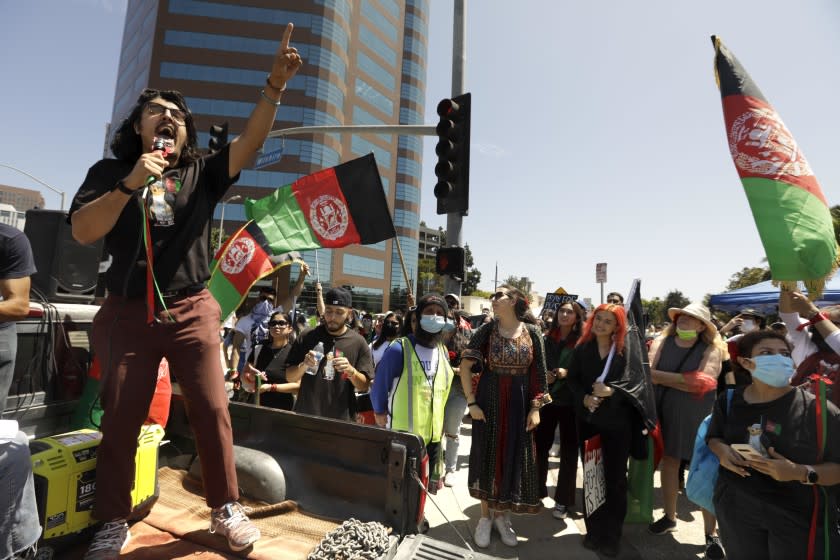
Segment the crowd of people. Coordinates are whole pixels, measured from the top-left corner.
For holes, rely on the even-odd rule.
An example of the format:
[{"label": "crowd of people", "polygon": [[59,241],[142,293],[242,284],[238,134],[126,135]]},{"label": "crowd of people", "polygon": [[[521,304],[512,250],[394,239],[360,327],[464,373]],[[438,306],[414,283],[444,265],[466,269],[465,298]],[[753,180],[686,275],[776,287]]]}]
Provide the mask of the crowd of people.
[{"label": "crowd of people", "polygon": [[[243,132],[220,150],[204,157],[198,152],[196,125],[181,93],[146,89],[116,131],[111,147],[115,157],[94,163],[73,201],[68,219],[75,239],[88,244],[103,238],[113,260],[106,277],[108,293],[93,323],[92,344],[102,366],[103,437],[98,450],[96,518],[102,522],[85,558],[91,560],[115,559],[128,540],[136,437],[147,415],[161,358],[166,357],[176,372],[182,395],[190,409],[212,531],[224,537],[232,551],[246,550],[261,536],[240,505],[226,381],[235,387],[235,397],[269,407],[411,432],[422,438],[430,461],[429,493],[454,484],[463,420],[472,422],[467,482],[470,495],[481,502],[472,539],[479,548],[488,547],[495,531],[507,547],[519,543],[511,514],[540,514],[549,495],[548,474],[552,446],[559,444],[559,472],[550,507],[554,519],[583,513],[586,530],[582,545],[610,558],[619,555],[628,502],[628,459],[646,456],[647,420],[657,416],[664,448],[660,469],[664,515],[647,527],[652,536],[679,532],[676,511],[685,465],[692,459],[699,424],[710,414],[706,443],[720,463],[712,512],[703,510],[707,559],[830,558],[839,554],[837,486],[840,482],[840,389],[831,390],[840,369],[840,308],[819,309],[799,292],[781,291],[778,321],[769,323],[760,311],[747,309],[722,323],[700,303],[668,310],[668,324],[650,331],[649,369],[631,364],[630,326],[621,294],[613,292],[594,310],[571,298],[536,319],[527,295],[511,285],[499,286],[477,320],[463,313],[458,294],[426,294],[408,309],[375,314],[354,309],[350,290],[316,284],[317,318],[314,325],[303,324],[294,304],[310,271],[305,265],[288,295],[261,290],[257,303],[219,339],[220,309],[205,286],[209,276],[209,237],[214,208],[260,149],[275,121],[282,94],[303,63],[290,41],[293,26],[289,23]],[[19,318],[23,279],[34,271],[26,259],[0,272],[2,341],[12,340],[9,322]],[[599,441],[604,491],[591,508],[578,505],[577,464],[592,441]],[[32,549],[32,517],[8,531],[1,552]],[[31,472],[18,468],[24,492],[14,499],[32,501]],[[8,389],[9,360],[0,364],[0,405]],[[4,436],[0,451],[21,447],[17,433]],[[594,492],[595,479],[584,477],[583,494]],[[818,396],[825,380],[830,391],[825,406]]]},{"label": "crowd of people", "polygon": [[[369,324],[361,312],[353,311],[349,293],[337,287],[327,291],[322,322],[295,340],[289,315],[276,311],[270,316],[267,341],[252,351],[249,380],[263,374],[262,391],[282,393],[285,409],[364,422],[360,402],[371,408],[377,426],[415,433],[425,442],[431,465],[429,492],[452,485],[459,452],[459,435],[463,420],[472,423],[467,490],[481,505],[473,536],[476,546],[488,547],[494,531],[506,546],[518,545],[512,514],[537,514],[547,502],[556,520],[582,513],[586,530],[583,546],[610,558],[619,555],[628,501],[628,459],[637,455],[643,415],[657,416],[663,451],[659,467],[664,514],[647,527],[652,536],[679,532],[677,509],[700,423],[711,414],[707,446],[720,459],[721,473],[714,497],[715,513],[700,508],[706,537],[705,558],[807,558],[828,558],[828,546],[838,550],[837,499],[833,488],[840,480],[838,391],[831,392],[822,417],[828,445],[818,450],[812,385],[816,376],[833,383],[840,368],[840,308],[819,309],[799,292],[781,292],[778,321],[770,322],[762,313],[748,308],[722,321],[699,303],[669,309],[666,323],[648,326],[646,333],[649,371],[628,366],[624,347],[629,325],[621,294],[609,293],[608,302],[592,309],[570,298],[535,319],[526,295],[507,284],[492,294],[486,320],[477,321],[461,310],[458,294],[426,294],[410,310],[371,315]],[[604,473],[604,503],[589,513],[579,504],[577,474],[586,441],[599,437]],[[558,457],[559,467],[551,503],[543,500],[549,496],[548,473],[552,454]],[[757,455],[745,455],[731,447],[735,444],[754,445]],[[330,359],[340,376],[325,378]],[[655,403],[655,412],[645,410],[647,396]],[[318,341],[326,342],[322,352],[312,351]]]}]

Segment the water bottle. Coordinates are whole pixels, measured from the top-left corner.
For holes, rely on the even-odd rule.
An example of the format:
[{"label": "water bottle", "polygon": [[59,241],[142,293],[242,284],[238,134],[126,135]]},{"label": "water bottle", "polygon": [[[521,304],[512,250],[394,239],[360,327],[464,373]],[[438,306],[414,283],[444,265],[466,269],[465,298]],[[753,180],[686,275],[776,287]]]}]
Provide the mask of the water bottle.
[{"label": "water bottle", "polygon": [[315,356],[317,363],[314,367],[307,367],[306,373],[310,375],[316,375],[318,370],[318,366],[324,356],[324,346],[322,342],[318,342],[312,350]]},{"label": "water bottle", "polygon": [[333,363],[333,359],[334,357],[332,352],[327,354],[327,360],[325,363],[323,371],[324,375],[324,379],[330,381],[334,379],[335,371]]}]

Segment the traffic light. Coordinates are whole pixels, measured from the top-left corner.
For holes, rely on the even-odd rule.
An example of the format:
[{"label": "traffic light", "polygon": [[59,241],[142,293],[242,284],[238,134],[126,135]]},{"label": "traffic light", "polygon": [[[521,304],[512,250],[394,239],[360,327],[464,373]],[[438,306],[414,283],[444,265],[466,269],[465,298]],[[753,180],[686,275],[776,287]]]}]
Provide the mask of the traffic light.
[{"label": "traffic light", "polygon": [[465,250],[461,247],[442,247],[437,250],[436,257],[436,270],[437,274],[446,276],[447,275],[452,277],[459,281],[463,281],[465,274]]},{"label": "traffic light", "polygon": [[210,138],[208,145],[211,152],[215,152],[219,150],[228,143],[228,123],[227,121],[219,125],[212,125],[209,132]]},{"label": "traffic light", "polygon": [[438,161],[435,167],[437,181],[434,191],[437,202],[437,214],[459,213],[463,216],[468,214],[469,196],[470,113],[471,109],[471,93],[466,93],[450,99],[444,99],[438,104],[437,111],[440,118],[436,131],[439,140],[436,146]]}]

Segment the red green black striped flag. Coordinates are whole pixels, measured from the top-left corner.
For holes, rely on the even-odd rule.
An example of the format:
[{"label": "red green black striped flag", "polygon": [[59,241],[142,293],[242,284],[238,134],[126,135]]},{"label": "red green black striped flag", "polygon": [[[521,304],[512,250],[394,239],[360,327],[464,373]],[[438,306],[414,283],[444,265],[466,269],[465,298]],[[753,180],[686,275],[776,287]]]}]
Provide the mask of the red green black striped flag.
[{"label": "red green black striped flag", "polygon": [[723,111],[730,151],[745,190],[768,260],[773,280],[795,290],[797,281],[804,281],[810,296],[813,301],[822,291],[826,280],[833,275],[837,267],[838,249],[829,208],[819,184],[803,154],[779,116],[738,61],[716,36],[712,36],[715,52],[715,71],[722,98]]},{"label": "red green black striped flag", "polygon": [[374,156],[370,154],[346,163],[303,177],[260,200],[246,200],[245,207],[249,221],[220,248],[211,267],[212,272],[208,287],[221,306],[223,319],[238,307],[254,283],[279,268],[299,261],[286,259],[278,263],[277,256],[291,252],[321,248],[338,248],[353,244],[371,244],[395,237],[395,230]]}]

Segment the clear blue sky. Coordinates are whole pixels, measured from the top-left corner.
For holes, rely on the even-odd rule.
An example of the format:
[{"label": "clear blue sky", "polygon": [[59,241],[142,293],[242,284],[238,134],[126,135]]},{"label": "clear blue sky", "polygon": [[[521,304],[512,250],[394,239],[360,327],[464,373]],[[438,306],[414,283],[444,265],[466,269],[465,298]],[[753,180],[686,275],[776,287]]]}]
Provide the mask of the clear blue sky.
[{"label": "clear blue sky", "polygon": [[[836,1],[722,0],[688,3],[669,0],[582,2],[523,1],[515,5],[495,0],[468,0],[466,88],[473,93],[471,210],[462,230],[483,275],[482,288],[492,289],[496,261],[500,279],[511,275],[531,277],[540,292],[563,286],[568,292],[599,299],[594,273],[596,262],[608,262],[607,290],[626,291],[635,276],[643,279],[643,297],[650,298],[677,288],[694,301],[723,289],[731,274],[746,266],[760,266],[764,253],[726,144],[719,95],[713,79],[711,33],[721,36],[778,111],[804,151],[831,205],[840,203],[840,161],[835,131],[840,123],[840,72],[840,5]],[[113,96],[126,0],[0,0],[0,43],[2,79],[0,119],[4,127],[0,163],[15,165],[67,193],[68,205],[90,164],[101,156]],[[434,123],[436,102],[451,94],[452,0],[431,1],[426,123]],[[445,226],[445,218],[434,213],[434,139],[426,139],[421,217],[430,227]],[[36,188],[40,185],[16,173],[0,168],[0,183]],[[44,190],[47,206],[58,209],[59,196]]]}]

